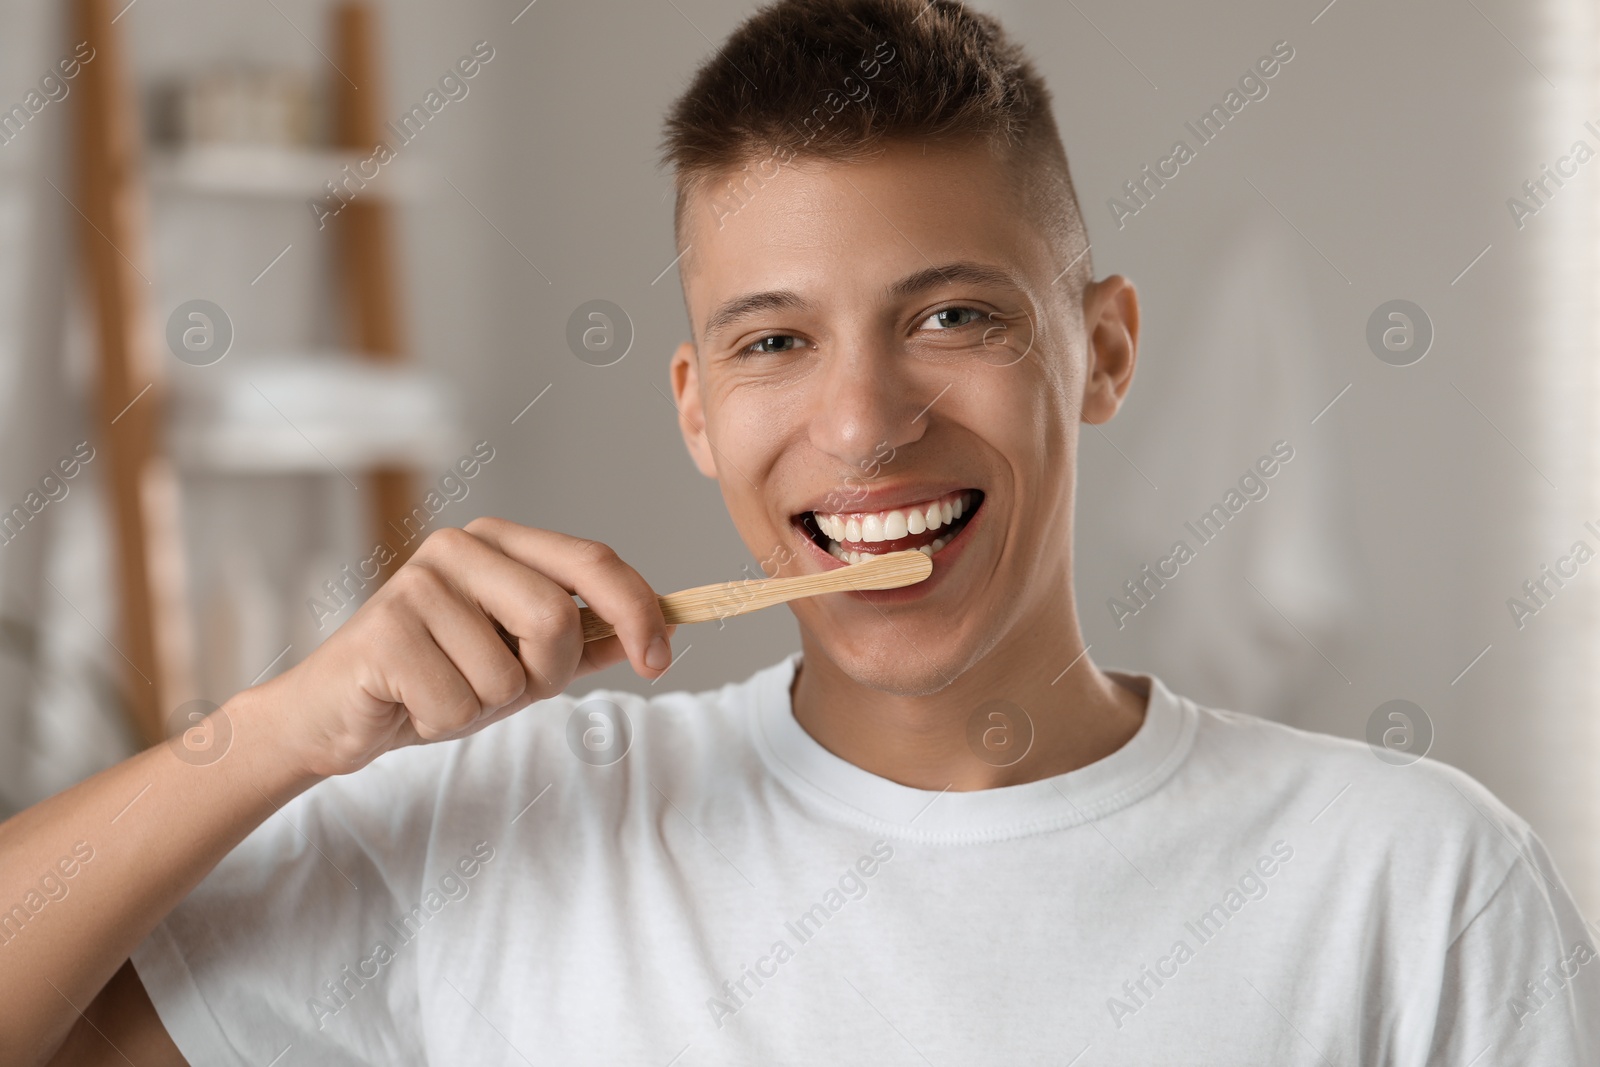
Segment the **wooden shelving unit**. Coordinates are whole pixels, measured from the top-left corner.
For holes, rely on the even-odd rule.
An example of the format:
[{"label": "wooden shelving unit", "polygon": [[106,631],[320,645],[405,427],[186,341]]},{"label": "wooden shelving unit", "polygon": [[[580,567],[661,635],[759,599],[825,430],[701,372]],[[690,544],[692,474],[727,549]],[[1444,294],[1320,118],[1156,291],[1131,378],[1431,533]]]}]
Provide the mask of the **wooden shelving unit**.
[{"label": "wooden shelving unit", "polygon": [[[381,138],[378,115],[381,101],[375,14],[366,2],[344,0],[332,7],[332,53],[344,76],[336,80],[334,106],[335,147],[324,150],[205,148],[142,159],[135,93],[115,17],[119,2],[72,0],[74,32],[96,49],[77,86],[72,200],[78,209],[84,278],[95,323],[97,445],[105,449],[115,546],[120,650],[125,660],[127,712],[135,734],[146,746],[165,739],[173,710],[196,696],[195,635],[185,574],[179,470],[200,469],[245,477],[260,473],[328,474],[326,461],[361,472],[370,527],[399,552],[382,577],[401,563],[408,547],[392,536],[390,526],[413,507],[411,470],[450,449],[453,419],[437,383],[408,363],[398,292],[393,206],[381,190],[366,193],[332,220],[343,332],[340,349],[284,354],[254,366],[249,382],[221,367],[198,389],[169,392],[149,315],[152,268],[146,255],[147,189],[223,197],[306,198],[320,194],[327,176],[369,153]],[[298,420],[258,403],[263,379],[277,395],[305,400]],[[329,394],[362,398],[359,406],[317,404]],[[324,446],[316,457],[306,454],[307,424]]]},{"label": "wooden shelving unit", "polygon": [[141,742],[152,745],[166,736],[166,711],[194,697],[194,669],[179,538],[177,480],[161,451],[160,430],[165,398],[146,314],[148,261],[144,241],[144,206],[137,127],[112,9],[106,0],[73,0],[76,34],[95,48],[95,60],[83,67],[77,93],[75,149],[75,205],[81,214],[81,257],[94,314],[98,380],[96,420],[107,466],[118,584],[119,650],[129,666],[125,693],[130,724]]},{"label": "wooden shelving unit", "polygon": [[[406,349],[397,293],[393,218],[390,206],[379,199],[356,199],[334,221],[342,276],[346,279],[351,345],[371,359],[389,364],[402,360]],[[366,3],[346,2],[334,8],[334,60],[347,76],[335,82],[335,144],[352,152],[370,152],[383,138],[378,108],[381,95],[373,88],[381,84],[376,44],[376,15]],[[389,523],[401,519],[412,506],[411,478],[402,467],[380,465],[370,473],[374,533],[384,539]],[[409,543],[401,545],[383,569],[384,579],[400,566],[413,549]]]}]

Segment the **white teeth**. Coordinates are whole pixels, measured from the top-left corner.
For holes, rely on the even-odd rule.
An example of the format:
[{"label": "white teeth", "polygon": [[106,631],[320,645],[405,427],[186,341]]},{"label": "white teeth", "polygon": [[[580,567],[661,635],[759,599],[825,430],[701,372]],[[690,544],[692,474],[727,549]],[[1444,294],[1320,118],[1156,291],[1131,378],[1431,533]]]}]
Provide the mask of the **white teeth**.
[{"label": "white teeth", "polygon": [[[972,510],[970,496],[963,491],[912,509],[904,508],[871,513],[834,514],[812,513],[816,527],[829,541],[827,550],[844,563],[855,564],[871,558],[874,553],[858,549],[846,550],[845,544],[861,545],[886,542],[923,534],[950,526]],[[917,548],[931,557],[947,545],[956,534],[952,530]]]}]

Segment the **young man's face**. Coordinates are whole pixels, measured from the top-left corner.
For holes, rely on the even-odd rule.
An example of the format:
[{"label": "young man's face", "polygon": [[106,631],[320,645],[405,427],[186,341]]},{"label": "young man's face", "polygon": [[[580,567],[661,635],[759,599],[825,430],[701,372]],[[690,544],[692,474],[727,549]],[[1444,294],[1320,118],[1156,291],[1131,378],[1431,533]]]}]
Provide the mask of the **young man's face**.
[{"label": "young man's face", "polygon": [[927,581],[898,590],[823,596],[791,603],[804,631],[849,676],[876,689],[909,694],[937,691],[1007,638],[1048,618],[1069,619],[1072,507],[1078,423],[1109,419],[1131,377],[1138,314],[1131,287],[1114,277],[1075,294],[1060,250],[1051,246],[996,160],[983,148],[898,143],[873,162],[849,165],[798,158],[760,185],[749,179],[737,200],[725,191],[689,199],[682,274],[694,337],[676,352],[671,372],[686,440],[700,471],[716,479],[742,540],[769,575],[809,573],[846,566],[853,554],[925,546],[935,565]]}]

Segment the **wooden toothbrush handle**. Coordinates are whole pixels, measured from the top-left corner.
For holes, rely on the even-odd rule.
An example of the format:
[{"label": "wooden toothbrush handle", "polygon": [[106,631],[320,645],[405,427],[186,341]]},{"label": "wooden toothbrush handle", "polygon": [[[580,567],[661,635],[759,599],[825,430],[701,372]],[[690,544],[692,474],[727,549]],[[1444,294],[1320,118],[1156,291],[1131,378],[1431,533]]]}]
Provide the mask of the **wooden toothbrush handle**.
[{"label": "wooden toothbrush handle", "polygon": [[[658,602],[668,625],[696,623],[731,617],[797,599],[831,592],[897,588],[924,580],[932,571],[932,559],[917,550],[890,553],[871,561],[812,574],[781,578],[734,581],[697,587],[658,597]],[[587,606],[579,608],[585,643],[614,635],[616,629]]]}]

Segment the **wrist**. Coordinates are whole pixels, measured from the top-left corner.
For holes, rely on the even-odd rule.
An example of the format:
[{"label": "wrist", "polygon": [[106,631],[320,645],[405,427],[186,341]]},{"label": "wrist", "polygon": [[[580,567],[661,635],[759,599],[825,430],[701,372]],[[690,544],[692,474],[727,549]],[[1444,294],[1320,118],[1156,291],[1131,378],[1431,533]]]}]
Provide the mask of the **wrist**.
[{"label": "wrist", "polygon": [[316,768],[309,749],[286,714],[275,681],[245,690],[228,699],[212,717],[220,720],[213,729],[219,735],[225,732],[227,749],[219,760],[236,760],[233,770],[246,775],[261,793],[278,805],[328,776]]}]

